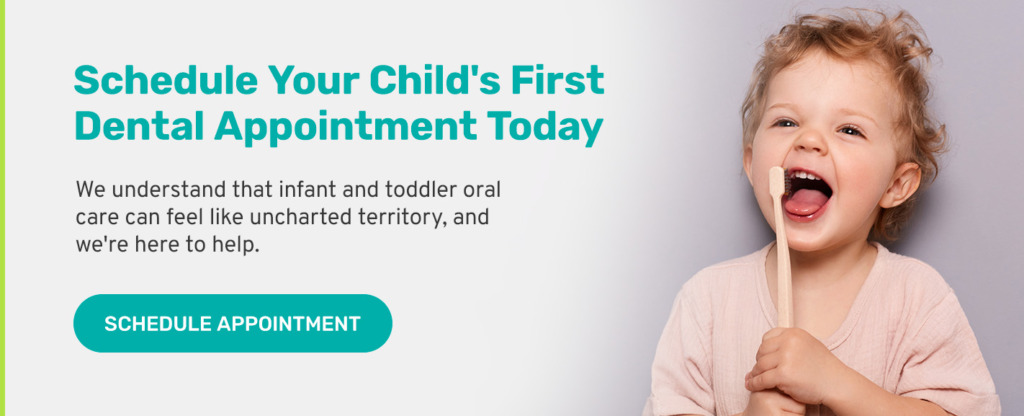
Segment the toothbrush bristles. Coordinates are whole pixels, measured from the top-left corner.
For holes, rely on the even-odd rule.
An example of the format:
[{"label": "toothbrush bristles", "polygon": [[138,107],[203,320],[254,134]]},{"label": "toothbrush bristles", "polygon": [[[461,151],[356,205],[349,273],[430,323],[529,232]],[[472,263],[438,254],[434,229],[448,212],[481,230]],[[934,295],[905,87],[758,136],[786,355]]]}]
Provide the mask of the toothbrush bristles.
[{"label": "toothbrush bristles", "polygon": [[792,183],[792,179],[788,169],[784,169],[784,189],[783,196],[790,196],[791,194]]}]

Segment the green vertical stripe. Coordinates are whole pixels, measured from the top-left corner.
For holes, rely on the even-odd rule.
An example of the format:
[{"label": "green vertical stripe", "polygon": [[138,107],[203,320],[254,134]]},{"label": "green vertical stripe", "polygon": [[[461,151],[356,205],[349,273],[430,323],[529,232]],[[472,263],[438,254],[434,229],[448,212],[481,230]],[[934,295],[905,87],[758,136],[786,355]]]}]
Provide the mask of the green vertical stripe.
[{"label": "green vertical stripe", "polygon": [[[6,210],[5,185],[5,172],[6,168],[5,151],[5,108],[0,118],[0,159],[3,159],[3,169],[0,169],[0,201],[4,201],[0,205],[0,228],[0,248],[4,253],[0,260],[0,265],[3,269],[0,273],[0,340],[4,340],[0,349],[4,355],[4,359],[0,364],[0,370],[4,375],[2,384],[4,392],[0,394],[0,406],[5,414],[6,378],[5,364],[6,358],[5,329],[5,311],[6,307],[5,296],[6,254],[5,245],[6,234],[5,229]],[[4,102],[1,106],[5,106],[6,99],[5,90],[5,45],[6,39],[5,2],[0,0],[0,15],[4,29],[0,35],[4,39],[0,44],[0,50],[4,64],[0,66],[0,95],[4,95]]]}]

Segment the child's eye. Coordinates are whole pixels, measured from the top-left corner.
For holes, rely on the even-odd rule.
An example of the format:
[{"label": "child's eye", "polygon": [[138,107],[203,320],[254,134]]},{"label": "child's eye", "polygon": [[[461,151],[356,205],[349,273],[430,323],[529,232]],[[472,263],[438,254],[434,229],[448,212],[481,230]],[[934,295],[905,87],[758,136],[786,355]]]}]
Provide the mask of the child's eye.
[{"label": "child's eye", "polygon": [[858,136],[863,136],[863,134],[857,127],[851,126],[845,126],[841,128],[840,128],[839,132],[844,134]]},{"label": "child's eye", "polygon": [[793,121],[788,119],[778,119],[773,125],[773,126],[778,127],[795,127],[796,125],[797,124]]}]

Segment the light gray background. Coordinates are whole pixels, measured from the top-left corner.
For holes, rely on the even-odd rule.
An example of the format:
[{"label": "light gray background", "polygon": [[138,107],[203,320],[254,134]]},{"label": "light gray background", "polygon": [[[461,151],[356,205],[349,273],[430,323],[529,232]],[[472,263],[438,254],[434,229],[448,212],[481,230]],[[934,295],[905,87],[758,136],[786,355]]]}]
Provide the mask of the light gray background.
[{"label": "light gray background", "polygon": [[[683,282],[702,267],[756,250],[772,239],[741,173],[738,109],[762,40],[797,13],[842,5],[834,2],[522,2],[494,6],[473,2],[360,4],[272,3],[142,5],[132,2],[48,4],[8,1],[6,35],[7,266],[6,275],[6,400],[10,414],[223,414],[547,414],[637,414],[649,391],[649,365],[673,296]],[[935,108],[950,130],[954,145],[905,239],[891,249],[925,260],[941,272],[956,291],[978,337],[1008,415],[1024,412],[1017,390],[1022,386],[1023,261],[1020,116],[1024,111],[1023,5],[1011,1],[975,5],[899,2],[922,23],[939,57],[934,68]],[[127,206],[124,201],[83,201],[74,196],[75,179],[103,181],[265,179],[340,181],[439,179],[459,183],[503,180],[503,199],[488,201],[432,202],[366,201],[368,207],[491,208],[492,226],[438,232],[403,228],[255,229],[235,231],[259,239],[261,256],[81,255],[74,252],[72,239],[96,235],[204,235],[234,231],[214,228],[81,228],[71,222],[76,210]],[[396,318],[392,339],[373,354],[96,354],[78,344],[70,325],[79,302],[96,293],[372,293],[387,302]],[[227,108],[256,116],[308,116],[323,107],[339,117],[359,109],[408,117],[507,109],[536,117],[551,109],[573,116],[607,119],[594,148],[535,142],[286,144],[282,149],[244,149],[233,143],[78,143],[73,140],[73,111],[85,108],[124,116],[202,109],[213,115]],[[504,93],[494,96],[375,96],[367,91],[347,97],[275,96],[266,64],[291,65],[311,71],[367,71],[378,64],[476,64],[502,74]],[[252,97],[82,97],[72,91],[74,68],[86,62],[114,72],[125,64],[174,73],[193,63],[212,71],[228,63],[258,73],[262,92]],[[513,96],[507,93],[508,67],[541,62],[550,70],[581,71],[596,63],[607,74],[605,96]],[[130,204],[144,209],[209,207],[210,201],[180,203],[157,199]],[[325,204],[267,201],[261,207],[317,207]],[[893,8],[893,3],[842,3]]]}]

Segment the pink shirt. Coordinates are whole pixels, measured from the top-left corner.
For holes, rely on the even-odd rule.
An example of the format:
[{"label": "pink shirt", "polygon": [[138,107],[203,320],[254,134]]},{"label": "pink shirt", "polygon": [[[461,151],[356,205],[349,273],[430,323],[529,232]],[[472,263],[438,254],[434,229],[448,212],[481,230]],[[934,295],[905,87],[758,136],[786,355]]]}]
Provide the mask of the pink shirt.
[{"label": "pink shirt", "polygon": [[[967,319],[952,290],[935,270],[921,261],[895,254],[876,244],[878,252],[875,262],[845,320],[836,332],[822,342],[841,361],[886,390],[899,395],[923,399],[936,403],[954,415],[999,415],[1000,406],[994,385]],[[764,266],[770,245],[756,253],[706,268],[689,280],[678,294],[658,346],[652,369],[652,394],[645,413],[659,415],[693,414],[704,415],[732,415],[744,411],[750,394],[744,387],[744,376],[753,366],[762,335],[777,325],[776,311],[768,290]],[[834,415],[828,408],[809,405],[807,415]]]}]

